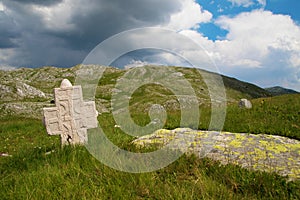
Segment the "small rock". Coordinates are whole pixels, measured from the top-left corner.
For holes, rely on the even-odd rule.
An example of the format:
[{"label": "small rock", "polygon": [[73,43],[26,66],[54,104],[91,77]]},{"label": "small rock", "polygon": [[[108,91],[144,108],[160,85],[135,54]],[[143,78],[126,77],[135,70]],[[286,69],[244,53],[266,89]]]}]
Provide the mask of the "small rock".
[{"label": "small rock", "polygon": [[55,152],[55,150],[51,150],[53,151],[47,152],[46,151],[45,155],[49,155]]},{"label": "small rock", "polygon": [[240,108],[244,108],[251,109],[252,108],[252,104],[249,100],[245,99],[241,99],[238,105],[239,105]]},{"label": "small rock", "polygon": [[0,153],[0,157],[12,157],[12,155],[10,155],[7,153]]}]

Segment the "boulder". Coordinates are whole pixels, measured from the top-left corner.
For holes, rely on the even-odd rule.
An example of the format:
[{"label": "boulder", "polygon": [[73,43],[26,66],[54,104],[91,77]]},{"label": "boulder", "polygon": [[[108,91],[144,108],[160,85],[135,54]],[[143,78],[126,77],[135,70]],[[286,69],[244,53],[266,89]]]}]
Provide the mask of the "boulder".
[{"label": "boulder", "polygon": [[240,108],[244,108],[251,109],[252,108],[252,104],[251,101],[250,101],[246,99],[241,99],[239,102],[239,106]]}]

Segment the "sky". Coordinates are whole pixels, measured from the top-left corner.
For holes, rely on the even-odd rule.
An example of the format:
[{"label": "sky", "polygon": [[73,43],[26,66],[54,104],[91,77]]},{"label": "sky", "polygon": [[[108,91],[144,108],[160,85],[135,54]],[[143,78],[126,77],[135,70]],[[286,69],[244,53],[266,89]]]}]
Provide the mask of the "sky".
[{"label": "sky", "polygon": [[[225,0],[221,1],[215,0],[135,0],[0,0],[0,69],[8,69],[22,67],[37,67],[46,66],[69,67],[82,63],[85,58],[97,45],[118,33],[136,28],[153,27],[167,28],[187,37],[204,48],[216,65],[220,73],[245,81],[250,82],[262,87],[280,86],[300,91],[300,0]],[[118,67],[129,67],[147,64],[186,65],[186,60],[167,52],[148,49],[129,53],[113,63]]]}]

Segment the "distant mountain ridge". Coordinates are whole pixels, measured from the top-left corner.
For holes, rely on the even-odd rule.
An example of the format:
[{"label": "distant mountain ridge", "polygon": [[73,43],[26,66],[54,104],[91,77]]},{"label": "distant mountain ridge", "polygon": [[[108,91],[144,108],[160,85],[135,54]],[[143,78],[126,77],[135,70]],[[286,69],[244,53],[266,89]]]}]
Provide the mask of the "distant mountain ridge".
[{"label": "distant mountain ridge", "polygon": [[300,93],[294,90],[285,88],[279,86],[275,86],[275,87],[266,88],[264,89],[273,95],[271,96],[278,96],[288,94],[298,94]]}]

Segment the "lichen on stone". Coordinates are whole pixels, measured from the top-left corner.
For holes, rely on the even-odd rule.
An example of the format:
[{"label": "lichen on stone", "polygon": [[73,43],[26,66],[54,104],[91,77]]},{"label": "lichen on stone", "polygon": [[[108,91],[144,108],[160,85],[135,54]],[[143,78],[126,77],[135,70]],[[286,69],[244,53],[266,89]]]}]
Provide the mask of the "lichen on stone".
[{"label": "lichen on stone", "polygon": [[300,141],[291,139],[285,137],[261,134],[262,135],[257,135],[242,133],[219,132],[213,131],[203,131],[178,128],[180,129],[170,130],[161,129],[150,135],[141,137],[133,141],[134,144],[141,147],[151,145],[157,145],[160,147],[170,144],[172,141],[175,145],[171,147],[181,150],[184,149],[183,144],[184,137],[194,138],[190,141],[187,153],[192,153],[202,157],[204,155],[209,158],[219,161],[223,164],[227,164],[229,163],[238,165],[247,169],[278,173],[279,175],[286,176],[290,179],[300,179]]}]

